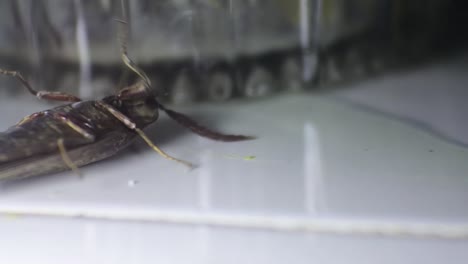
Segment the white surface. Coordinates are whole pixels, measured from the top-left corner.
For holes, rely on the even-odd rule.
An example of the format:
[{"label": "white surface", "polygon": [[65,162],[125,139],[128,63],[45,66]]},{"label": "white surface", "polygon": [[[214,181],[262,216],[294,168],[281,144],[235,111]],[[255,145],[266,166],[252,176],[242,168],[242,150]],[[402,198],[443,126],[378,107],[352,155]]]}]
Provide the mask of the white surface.
[{"label": "white surface", "polygon": [[468,53],[463,53],[454,58],[440,60],[424,66],[406,71],[388,74],[380,78],[370,80],[353,85],[349,85],[346,90],[340,91],[337,96],[365,107],[389,114],[430,130],[447,139],[468,145],[468,123],[465,119],[468,115],[468,74]]},{"label": "white surface", "polygon": [[[84,178],[80,179],[70,172],[2,184],[0,190],[0,211],[4,216],[0,220],[0,248],[9,250],[0,253],[0,263],[154,263],[309,263],[313,261],[321,263],[464,263],[468,260],[468,208],[468,149],[408,123],[343,103],[334,96],[302,94],[281,96],[260,101],[197,105],[180,110],[191,115],[204,124],[226,132],[241,133],[258,136],[258,140],[235,143],[220,143],[207,140],[192,134],[165,118],[147,130],[151,138],[172,155],[197,163],[199,168],[188,173],[181,165],[163,159],[140,142],[120,156],[83,168]],[[26,114],[47,106],[31,99],[24,99],[25,106],[16,101],[0,99],[1,129],[5,129]],[[401,79],[400,75],[373,81],[377,87]]]},{"label": "white surface", "polygon": [[0,236],[0,243],[3,249],[1,256],[2,263],[94,263],[201,263],[290,263],[305,264],[313,262],[328,263],[466,263],[467,256],[466,249],[468,245],[467,241],[454,241],[411,239],[321,235],[301,233],[253,231],[249,230],[197,227],[134,222],[102,221],[79,219],[68,219],[21,217],[21,218],[0,218],[0,231],[11,236]]}]

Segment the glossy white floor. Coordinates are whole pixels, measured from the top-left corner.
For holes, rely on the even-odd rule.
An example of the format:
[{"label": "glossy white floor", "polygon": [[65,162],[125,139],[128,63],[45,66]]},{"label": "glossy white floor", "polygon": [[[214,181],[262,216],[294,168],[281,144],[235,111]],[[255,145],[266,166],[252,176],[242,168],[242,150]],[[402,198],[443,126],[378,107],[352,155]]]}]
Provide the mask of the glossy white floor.
[{"label": "glossy white floor", "polygon": [[[203,139],[184,130],[165,117],[147,130],[150,137],[169,153],[200,165],[197,169],[189,172],[179,165],[161,158],[140,142],[118,157],[83,168],[84,178],[80,179],[71,172],[0,184],[0,263],[316,263],[467,263],[468,256],[468,149],[455,142],[465,142],[458,119],[467,110],[452,102],[467,102],[459,94],[468,83],[467,66],[458,59],[446,64],[439,64],[408,72],[396,73],[350,86],[327,94],[284,95],[259,101],[199,105],[178,109],[195,117],[202,123],[226,132],[241,133],[258,136],[257,140],[238,143],[220,143]],[[0,128],[4,130],[23,116],[48,106],[29,97],[21,102],[0,98]],[[453,115],[439,115],[431,102],[442,96],[446,99],[436,101],[447,109],[451,107],[458,111]]]}]

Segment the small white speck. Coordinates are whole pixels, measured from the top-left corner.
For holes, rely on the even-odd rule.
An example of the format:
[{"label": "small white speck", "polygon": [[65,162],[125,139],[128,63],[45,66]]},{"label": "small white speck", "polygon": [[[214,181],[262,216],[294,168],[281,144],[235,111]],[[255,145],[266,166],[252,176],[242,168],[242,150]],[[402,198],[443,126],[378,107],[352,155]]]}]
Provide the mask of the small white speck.
[{"label": "small white speck", "polygon": [[130,187],[135,187],[139,182],[140,181],[136,180],[131,179],[133,180],[128,180],[127,184],[129,188]]}]

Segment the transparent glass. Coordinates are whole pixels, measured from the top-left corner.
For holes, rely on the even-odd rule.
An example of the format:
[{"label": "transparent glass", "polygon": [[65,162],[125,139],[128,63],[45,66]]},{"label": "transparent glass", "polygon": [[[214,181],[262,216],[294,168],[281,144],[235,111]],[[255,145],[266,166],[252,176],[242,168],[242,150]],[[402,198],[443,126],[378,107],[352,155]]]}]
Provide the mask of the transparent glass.
[{"label": "transparent glass", "polygon": [[[154,89],[158,90],[161,99],[175,103],[187,103],[199,100],[222,101],[235,97],[262,97],[283,90],[295,91],[325,83],[362,78],[394,64],[394,47],[409,48],[408,34],[412,36],[420,29],[408,30],[405,21],[417,20],[420,25],[443,15],[434,11],[444,9],[448,4],[438,0],[429,1],[426,5],[407,4],[403,1],[371,0],[166,0],[159,1],[143,0],[71,0],[13,1],[0,2],[2,14],[0,21],[0,49],[3,65],[23,71],[41,89],[72,92],[84,98],[96,98],[116,91],[135,79],[121,63],[116,19],[127,19],[129,29],[128,50],[131,58],[141,66],[153,81]],[[440,26],[424,30],[423,38],[412,37],[418,42],[417,52],[424,51],[420,44],[433,36]]]}]

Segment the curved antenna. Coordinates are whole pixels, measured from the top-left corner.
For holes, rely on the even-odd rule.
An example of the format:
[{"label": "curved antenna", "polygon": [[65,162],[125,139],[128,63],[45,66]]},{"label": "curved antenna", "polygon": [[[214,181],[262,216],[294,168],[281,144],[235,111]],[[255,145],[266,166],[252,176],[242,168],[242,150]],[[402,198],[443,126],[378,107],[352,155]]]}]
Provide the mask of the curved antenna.
[{"label": "curved antenna", "polygon": [[128,24],[125,9],[124,0],[121,0],[122,6],[123,19],[114,19],[121,25],[118,29],[118,35],[120,46],[121,57],[123,61],[126,66],[140,77],[144,82],[146,87],[149,89],[151,88],[151,82],[150,80],[143,70],[138,67],[135,62],[134,62],[129,58],[127,48],[128,33],[129,29],[128,28]]},{"label": "curved antenna", "polygon": [[[223,134],[212,130],[202,126],[197,123],[193,120],[187,116],[181,113],[165,108],[162,104],[158,103],[158,107],[166,113],[170,118],[174,120],[181,125],[189,129],[193,132],[203,137],[209,138],[213,140],[230,142],[234,141],[238,141],[254,139],[254,137],[241,135],[235,135]],[[120,1],[122,2],[123,19],[116,19],[116,21],[120,23],[121,27],[119,27],[119,35],[121,55],[122,59],[126,66],[138,75],[143,81],[145,85],[146,89],[151,89],[151,83],[149,79],[142,69],[141,69],[129,58],[127,50],[128,28],[128,23],[126,17],[125,7],[124,0]]]}]

